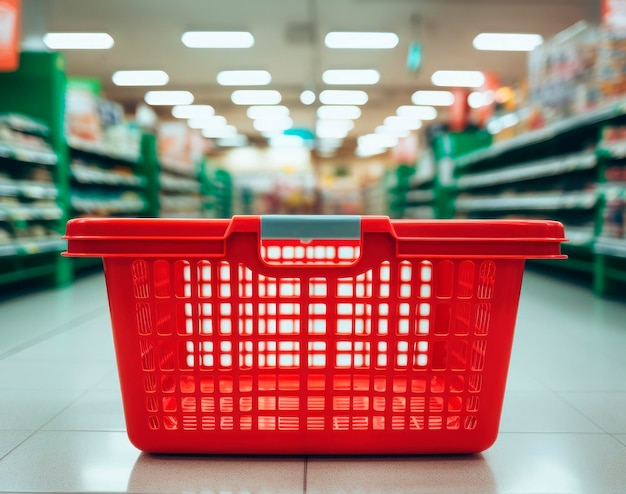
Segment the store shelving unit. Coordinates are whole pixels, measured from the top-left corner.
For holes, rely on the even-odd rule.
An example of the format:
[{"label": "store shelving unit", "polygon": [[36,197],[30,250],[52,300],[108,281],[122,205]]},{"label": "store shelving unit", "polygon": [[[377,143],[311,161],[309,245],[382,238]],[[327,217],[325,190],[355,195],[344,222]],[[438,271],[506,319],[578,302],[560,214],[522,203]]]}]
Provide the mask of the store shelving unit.
[{"label": "store shelving unit", "polygon": [[112,154],[107,154],[105,150],[91,148],[83,143],[75,141],[70,143],[70,175],[71,179],[70,200],[73,217],[84,216],[121,216],[125,215],[142,216],[147,214],[147,203],[143,197],[143,190],[146,184],[146,178],[136,172],[139,167],[139,156],[127,156],[123,157]]},{"label": "store shelving unit", "polygon": [[209,162],[205,161],[202,166],[201,173],[201,189],[204,215],[208,217],[223,218],[228,218],[232,216],[234,211],[243,211],[243,209],[234,205],[235,200],[233,190],[232,177],[227,171],[213,168]]},{"label": "store shelving unit", "polygon": [[529,132],[459,156],[447,157],[451,164],[444,164],[445,156],[440,157],[438,165],[443,176],[451,166],[451,179],[446,183],[435,184],[434,195],[449,195],[448,210],[440,207],[437,212],[438,217],[479,218],[549,218],[564,222],[569,241],[563,248],[569,259],[559,265],[589,272],[593,275],[593,290],[599,294],[609,293],[613,281],[626,281],[626,242],[623,229],[623,216],[615,221],[615,228],[611,229],[607,219],[609,205],[614,206],[618,216],[623,209],[624,183],[611,180],[617,170],[626,170],[626,141],[602,144],[603,129],[609,126],[626,126],[626,105],[622,102],[614,102],[589,113],[565,119],[539,130]]},{"label": "store shelving unit", "polygon": [[165,160],[160,160],[159,183],[159,199],[160,209],[159,214],[161,217],[180,218],[195,218],[203,216],[203,202],[201,192],[201,184],[198,167],[192,165],[173,162]]},{"label": "store shelving unit", "polygon": [[70,140],[70,177],[71,181],[70,194],[71,213],[72,217],[87,216],[132,216],[139,217],[156,215],[148,198],[146,170],[148,168],[142,161],[142,155],[135,153],[121,153],[115,150],[108,150],[76,140]]},{"label": "store shelving unit", "polygon": [[372,183],[364,185],[362,190],[364,215],[378,215],[386,213],[386,191],[382,182]]},{"label": "store shelving unit", "polygon": [[400,218],[405,216],[407,207],[407,194],[410,188],[410,181],[416,171],[416,166],[402,164],[396,167],[395,169],[387,171],[383,179],[384,185],[386,192],[387,214],[393,218]]},{"label": "store shelving unit", "polygon": [[0,242],[0,285],[21,281],[46,278],[59,285],[72,280],[72,267],[69,260],[58,255],[65,249],[65,242],[60,238],[69,215],[68,165],[67,147],[63,133],[63,114],[66,80],[64,69],[65,61],[59,53],[21,53],[19,69],[14,72],[0,74],[0,113],[14,115],[3,123],[3,132],[0,138],[0,229],[4,232]]},{"label": "store shelving unit", "polygon": [[[610,294],[614,282],[626,282],[626,101],[615,101],[582,115],[567,118],[541,129],[525,133],[509,139],[493,143],[485,132],[447,133],[437,136],[432,143],[435,165],[433,174],[422,171],[429,168],[418,161],[415,173],[407,177],[407,186],[401,187],[397,178],[387,185],[390,214],[407,218],[442,218],[491,219],[501,218],[554,219],[564,223],[569,242],[562,247],[569,258],[554,265],[589,272],[592,276],[594,293]],[[605,139],[607,129],[622,132],[619,139]]]}]

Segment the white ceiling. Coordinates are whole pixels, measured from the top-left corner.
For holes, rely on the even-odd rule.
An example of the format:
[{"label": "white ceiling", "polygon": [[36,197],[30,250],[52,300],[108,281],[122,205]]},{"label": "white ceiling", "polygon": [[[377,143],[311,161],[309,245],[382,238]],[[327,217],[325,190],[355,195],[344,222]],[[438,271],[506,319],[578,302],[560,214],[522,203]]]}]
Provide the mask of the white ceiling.
[{"label": "white ceiling", "polygon": [[[231,89],[216,84],[216,73],[226,69],[266,69],[272,74],[271,89],[277,89],[283,94],[283,103],[289,107],[296,126],[313,128],[317,105],[303,106],[298,96],[304,88],[326,89],[320,78],[324,70],[342,68],[375,68],[381,72],[381,80],[377,85],[358,88],[367,90],[370,98],[351,136],[369,133],[400,105],[410,104],[410,96],[415,90],[432,88],[429,77],[437,69],[474,69],[498,73],[504,85],[520,81],[526,74],[526,53],[478,52],[472,46],[472,39],[481,32],[536,32],[548,38],[582,19],[594,21],[599,17],[600,0],[224,0],[25,0],[25,36],[41,31],[104,31],[112,35],[116,43],[110,51],[66,51],[69,75],[96,77],[103,81],[106,96],[131,108],[142,99],[146,89],[116,87],[110,82],[113,71],[129,69],[163,69],[171,76],[166,89],[191,90],[198,104],[210,104],[244,133],[258,136],[244,110],[230,103]],[[400,36],[400,44],[393,50],[330,50],[323,45],[324,35],[330,31],[394,31]],[[256,43],[251,49],[188,49],[181,43],[181,34],[189,30],[245,30],[253,33]],[[419,73],[409,73],[406,68],[407,48],[411,41],[419,41],[423,47],[423,64]]]}]

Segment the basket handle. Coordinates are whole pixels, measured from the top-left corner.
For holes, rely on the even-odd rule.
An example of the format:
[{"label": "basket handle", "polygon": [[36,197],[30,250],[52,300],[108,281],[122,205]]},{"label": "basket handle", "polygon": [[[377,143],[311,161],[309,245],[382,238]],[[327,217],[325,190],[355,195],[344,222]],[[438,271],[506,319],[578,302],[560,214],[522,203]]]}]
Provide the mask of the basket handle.
[{"label": "basket handle", "polygon": [[263,215],[260,219],[261,240],[280,239],[298,239],[303,241],[319,239],[361,240],[361,216],[340,216],[324,215],[318,216],[296,215]]}]

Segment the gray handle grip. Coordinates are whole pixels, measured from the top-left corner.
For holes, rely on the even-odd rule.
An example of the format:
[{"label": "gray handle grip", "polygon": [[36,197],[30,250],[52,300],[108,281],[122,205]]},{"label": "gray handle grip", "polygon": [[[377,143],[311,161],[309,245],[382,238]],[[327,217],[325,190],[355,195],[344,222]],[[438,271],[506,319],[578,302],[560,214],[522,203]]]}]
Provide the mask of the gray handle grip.
[{"label": "gray handle grip", "polygon": [[322,215],[318,216],[296,215],[263,215],[261,219],[261,239],[298,239],[302,240],[325,239],[357,240],[361,238],[361,216]]}]

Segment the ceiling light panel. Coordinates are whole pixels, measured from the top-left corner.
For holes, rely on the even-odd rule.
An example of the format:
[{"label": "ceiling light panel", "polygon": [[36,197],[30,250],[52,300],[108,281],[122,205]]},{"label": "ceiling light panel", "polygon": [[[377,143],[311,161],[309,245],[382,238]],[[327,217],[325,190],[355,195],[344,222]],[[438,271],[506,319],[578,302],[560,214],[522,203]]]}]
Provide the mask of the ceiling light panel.
[{"label": "ceiling light panel", "polygon": [[288,117],[290,113],[289,109],[285,106],[277,105],[271,105],[265,106],[252,106],[248,108],[246,113],[249,119],[254,119],[275,118],[284,117]]},{"label": "ceiling light panel", "polygon": [[231,99],[234,104],[251,106],[256,105],[276,105],[280,103],[282,99],[280,92],[273,90],[237,90],[232,93]]},{"label": "ceiling light panel", "polygon": [[436,109],[431,106],[417,106],[405,105],[398,108],[396,112],[397,116],[411,118],[419,120],[432,120],[436,119],[438,114]]},{"label": "ceiling light panel", "polygon": [[397,46],[399,39],[397,34],[389,32],[329,32],[325,37],[325,44],[328,48],[341,49],[391,49]]},{"label": "ceiling light panel", "polygon": [[317,113],[318,118],[324,120],[329,119],[352,120],[358,119],[361,115],[361,109],[357,106],[339,106],[323,106],[318,108]]},{"label": "ceiling light panel", "polygon": [[343,69],[339,70],[327,70],[322,74],[322,79],[325,84],[332,85],[372,85],[378,83],[380,80],[380,74],[378,70],[374,69]]},{"label": "ceiling light panel", "polygon": [[376,126],[374,133],[376,134],[389,135],[394,136],[400,138],[407,137],[410,135],[410,131],[407,129],[389,127],[384,125]]},{"label": "ceiling light panel", "polygon": [[365,91],[355,90],[323,90],[319,96],[320,102],[325,105],[365,105],[368,101],[368,96]]},{"label": "ceiling light panel", "polygon": [[431,78],[432,83],[437,86],[460,87],[480,87],[484,85],[485,81],[485,77],[483,73],[479,71],[466,71],[444,70],[434,72]]},{"label": "ceiling light panel", "polygon": [[211,117],[216,113],[213,107],[209,105],[177,105],[172,108],[172,115],[176,118],[186,119]]},{"label": "ceiling light panel", "polygon": [[316,96],[314,92],[310,90],[306,90],[301,93],[300,98],[301,103],[305,105],[310,105],[314,103],[316,99]]},{"label": "ceiling light panel", "polygon": [[188,91],[148,91],[145,95],[144,99],[147,104],[152,105],[189,105],[193,103],[194,97],[192,93]]},{"label": "ceiling light panel", "polygon": [[354,128],[354,123],[350,120],[318,120],[315,131],[317,138],[322,139],[330,138],[337,139],[341,139],[347,136],[348,132]]},{"label": "ceiling light panel", "polygon": [[332,149],[336,149],[342,146],[343,142],[343,138],[319,138],[317,142],[317,148],[325,150]]},{"label": "ceiling light panel", "polygon": [[448,91],[417,91],[412,95],[411,100],[415,105],[444,106],[450,106],[454,104],[455,98],[452,92]]},{"label": "ceiling light panel", "polygon": [[193,118],[189,119],[188,123],[189,127],[197,129],[211,129],[222,128],[227,125],[227,121],[225,117],[216,115],[207,117]]},{"label": "ceiling light panel", "polygon": [[388,116],[390,117],[385,118],[383,124],[387,127],[392,129],[411,130],[417,130],[421,128],[422,124],[421,120],[413,117]]},{"label": "ceiling light panel", "polygon": [[398,137],[392,135],[380,134],[366,134],[368,135],[360,136],[357,140],[358,146],[363,149],[372,149],[386,148],[393,147],[397,145],[399,141]]},{"label": "ceiling light panel", "polygon": [[316,122],[316,128],[324,127],[329,128],[333,128],[342,129],[348,131],[354,129],[354,122],[348,119],[342,120],[344,119],[337,119],[325,120],[321,119]]},{"label": "ceiling light panel", "polygon": [[285,131],[293,126],[293,120],[288,117],[281,117],[283,118],[278,118],[258,119],[253,122],[253,126],[257,131],[262,132]]},{"label": "ceiling light panel", "polygon": [[375,147],[377,148],[371,147],[370,148],[356,147],[355,153],[357,157],[366,158],[385,153],[387,150],[387,148],[381,147]]},{"label": "ceiling light panel", "polygon": [[303,139],[299,136],[293,135],[287,135],[281,134],[273,136],[268,139],[270,147],[279,148],[299,148],[304,147],[305,143]]},{"label": "ceiling light panel", "polygon": [[230,71],[222,71],[217,74],[217,83],[223,86],[261,86],[270,84],[272,79],[270,72],[263,70],[234,70]]},{"label": "ceiling light panel", "polygon": [[114,41],[112,37],[106,33],[48,33],[43,38],[44,44],[49,48],[54,50],[71,49],[109,49],[113,47]]},{"label": "ceiling light panel", "polygon": [[117,71],[113,73],[112,78],[113,83],[118,86],[161,86],[166,85],[169,81],[169,77],[166,72],[159,70],[130,70],[126,71]]},{"label": "ceiling light panel", "polygon": [[217,145],[221,147],[242,147],[248,145],[248,139],[245,135],[237,134],[236,135],[218,138]]},{"label": "ceiling light panel", "polygon": [[544,42],[543,38],[540,34],[492,33],[480,33],[473,41],[474,48],[478,50],[495,51],[531,51]]},{"label": "ceiling light panel", "polygon": [[249,48],[253,46],[255,41],[253,36],[250,32],[240,31],[190,31],[183,34],[181,38],[184,45],[191,48]]},{"label": "ceiling light panel", "polygon": [[227,125],[222,127],[216,128],[208,128],[202,130],[202,135],[207,138],[212,138],[217,139],[228,138],[233,137],[239,135],[236,127],[232,125]]}]

